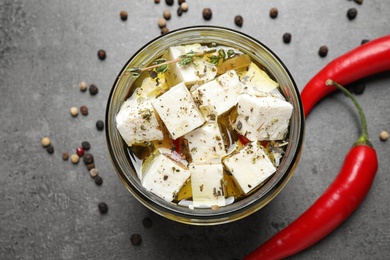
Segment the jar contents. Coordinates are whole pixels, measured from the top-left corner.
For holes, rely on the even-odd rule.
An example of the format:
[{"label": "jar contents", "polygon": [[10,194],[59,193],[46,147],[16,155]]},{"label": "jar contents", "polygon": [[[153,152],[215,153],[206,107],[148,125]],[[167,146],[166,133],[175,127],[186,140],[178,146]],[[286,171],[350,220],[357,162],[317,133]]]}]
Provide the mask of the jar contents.
[{"label": "jar contents", "polygon": [[279,91],[279,84],[266,71],[262,65],[252,60],[249,55],[231,47],[212,44],[193,44],[170,47],[160,58],[144,68],[127,68],[125,75],[131,74],[136,79],[130,88],[128,98],[122,105],[116,116],[116,126],[121,136],[128,146],[129,155],[141,184],[145,189],[167,201],[191,208],[210,208],[216,210],[248,196],[264,184],[277,170],[284,155],[288,142],[288,130],[293,107]]}]

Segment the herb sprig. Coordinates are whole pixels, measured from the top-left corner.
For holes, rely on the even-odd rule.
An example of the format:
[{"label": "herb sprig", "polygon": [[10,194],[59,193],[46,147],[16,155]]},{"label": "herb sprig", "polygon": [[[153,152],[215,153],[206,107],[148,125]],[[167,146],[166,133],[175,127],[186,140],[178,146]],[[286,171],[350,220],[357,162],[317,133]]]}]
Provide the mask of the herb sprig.
[{"label": "herb sprig", "polygon": [[[184,66],[188,65],[193,62],[194,58],[197,57],[202,57],[206,54],[215,52],[217,50],[213,48],[201,52],[197,52],[191,51],[179,56],[177,59],[169,60],[167,60],[163,58],[158,59],[153,62],[151,66],[145,67],[144,68],[134,67],[127,69],[126,72],[130,73],[132,77],[136,77],[135,78],[140,76],[142,72],[149,71],[154,69],[159,73],[164,73],[168,70],[169,66],[167,65],[174,63],[178,63],[179,66]],[[212,57],[210,57],[210,62],[214,64],[218,64],[212,62]]]}]

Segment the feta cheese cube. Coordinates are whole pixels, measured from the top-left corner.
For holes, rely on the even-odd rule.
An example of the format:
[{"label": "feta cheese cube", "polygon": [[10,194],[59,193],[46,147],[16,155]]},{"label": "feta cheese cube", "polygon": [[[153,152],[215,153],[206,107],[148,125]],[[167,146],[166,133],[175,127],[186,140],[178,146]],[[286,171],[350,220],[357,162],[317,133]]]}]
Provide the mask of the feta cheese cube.
[{"label": "feta cheese cube", "polygon": [[[186,85],[192,85],[198,82],[206,82],[214,79],[217,73],[217,69],[215,65],[206,61],[205,57],[194,57],[191,63],[185,65],[181,65],[178,63],[173,63],[169,65],[169,69],[166,73],[173,86],[183,81]],[[192,44],[194,45],[173,46],[168,49],[168,60],[174,60],[185,54],[191,53],[203,53],[205,48],[199,44]]]},{"label": "feta cheese cube", "polygon": [[180,189],[184,184],[190,176],[189,170],[183,165],[173,160],[166,154],[161,153],[158,151],[147,158],[143,165],[141,169],[142,173],[142,177],[141,182],[143,187],[144,187],[149,191],[169,202],[173,200]]},{"label": "feta cheese cube", "polygon": [[188,146],[192,157],[192,161],[202,163],[209,161],[216,158],[221,158],[226,152],[224,143],[219,127],[217,123],[207,123],[202,126],[196,129],[185,135],[184,138],[186,138],[188,142]]},{"label": "feta cheese cube", "polygon": [[119,132],[122,137],[126,143],[130,146],[136,143],[142,143],[155,140],[163,140],[163,134],[155,113],[152,104],[150,100],[126,100],[120,110],[116,116],[116,125]]},{"label": "feta cheese cube", "polygon": [[251,191],[264,181],[276,171],[276,169],[264,151],[264,150],[260,143],[256,141],[249,143],[242,149],[237,153],[231,156],[224,158],[223,163],[229,171],[233,176],[237,183],[245,194],[249,193]]},{"label": "feta cheese cube", "polygon": [[161,119],[167,128],[173,139],[180,137],[198,127],[202,125],[205,121],[200,111],[197,107],[189,91],[184,83],[180,83],[172,88],[168,91],[163,94],[156,99],[152,101],[153,106]]},{"label": "feta cheese cube", "polygon": [[191,175],[191,181],[193,205],[195,207],[203,207],[222,206],[226,206],[225,197],[225,191],[223,177],[223,167],[221,163],[214,163],[212,164],[190,164],[189,168]]},{"label": "feta cheese cube", "polygon": [[291,115],[294,107],[288,102],[272,96],[260,97],[256,97],[245,94],[240,95],[237,107],[237,118],[235,123],[233,126],[239,133],[245,136],[251,141],[258,140],[280,140],[284,138],[287,132]]},{"label": "feta cheese cube", "polygon": [[226,112],[230,109],[237,104],[237,100],[240,93],[242,89],[242,85],[237,74],[234,70],[231,70],[223,74],[214,80],[208,82],[200,86],[191,92],[193,96],[195,101],[198,102],[202,112],[206,111],[205,118],[210,117],[210,113],[215,116],[219,116]]}]

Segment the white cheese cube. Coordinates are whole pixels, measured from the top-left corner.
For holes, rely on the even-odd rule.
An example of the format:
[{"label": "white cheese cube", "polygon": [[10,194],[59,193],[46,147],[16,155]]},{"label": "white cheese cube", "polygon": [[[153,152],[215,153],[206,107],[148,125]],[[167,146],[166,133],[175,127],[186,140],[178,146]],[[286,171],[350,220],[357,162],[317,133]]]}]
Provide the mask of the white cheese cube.
[{"label": "white cheese cube", "polygon": [[225,146],[223,140],[220,130],[217,123],[207,123],[185,135],[184,138],[186,138],[188,142],[188,146],[192,157],[193,162],[203,163],[211,160],[217,158],[219,158],[226,154]]},{"label": "white cheese cube", "polygon": [[223,175],[223,167],[221,163],[216,163],[214,164],[190,164],[189,169],[191,173],[191,182],[193,205],[195,207],[203,207],[222,206],[226,206],[225,197]]},{"label": "white cheese cube", "polygon": [[[177,84],[183,82],[188,85],[192,85],[198,82],[206,82],[211,80],[215,78],[217,71],[217,67],[213,64],[208,62],[205,57],[194,57],[192,61],[186,65],[180,65],[179,62],[170,64],[169,69],[166,73],[171,81],[171,84]],[[168,48],[168,60],[175,60],[179,58],[184,54],[193,53],[203,53],[205,47],[198,44],[192,44],[194,45],[175,46]]]},{"label": "white cheese cube", "polygon": [[280,140],[284,138],[287,132],[291,115],[294,107],[288,102],[272,96],[260,97],[256,97],[245,94],[240,95],[237,107],[237,118],[235,123],[233,126],[239,133],[245,136],[251,141],[258,140]]},{"label": "white cheese cube", "polygon": [[180,137],[198,127],[202,125],[205,121],[200,111],[197,107],[189,91],[184,83],[180,83],[172,88],[156,99],[152,101],[153,106],[157,112],[159,116],[167,128],[173,139]]},{"label": "white cheese cube", "polygon": [[240,93],[242,89],[242,85],[237,74],[234,70],[231,70],[222,75],[215,79],[200,86],[191,92],[193,96],[195,101],[198,102],[202,112],[204,112],[205,117],[209,117],[210,113],[216,116],[219,116],[226,112],[230,109],[237,104],[237,100]]},{"label": "white cheese cube", "polygon": [[116,116],[116,125],[119,132],[126,143],[130,146],[136,143],[142,143],[155,140],[163,140],[163,134],[152,105],[150,100],[139,101],[139,100],[126,100],[120,110]]},{"label": "white cheese cube", "polygon": [[142,166],[142,177],[141,182],[143,186],[149,191],[169,202],[173,200],[180,189],[186,181],[190,176],[189,170],[183,165],[173,160],[168,156],[159,152],[152,154]]},{"label": "white cheese cube", "polygon": [[269,158],[265,153],[260,143],[256,141],[249,143],[242,149],[237,153],[224,159],[223,163],[229,171],[233,176],[237,183],[246,195],[270,176],[277,170],[272,163]]}]

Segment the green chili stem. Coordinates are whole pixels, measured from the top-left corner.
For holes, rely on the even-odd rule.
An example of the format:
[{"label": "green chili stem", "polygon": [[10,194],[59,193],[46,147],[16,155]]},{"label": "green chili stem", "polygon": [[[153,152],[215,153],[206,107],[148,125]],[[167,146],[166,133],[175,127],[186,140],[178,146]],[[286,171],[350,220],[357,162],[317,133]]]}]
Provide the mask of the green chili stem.
[{"label": "green chili stem", "polygon": [[367,145],[372,146],[369,140],[366,118],[362,108],[354,96],[344,87],[338,83],[330,79],[329,78],[326,82],[327,87],[328,86],[334,86],[340,90],[350,98],[354,104],[358,111],[361,122],[362,132],[361,136],[358,139],[355,143],[355,147],[357,145]]}]

